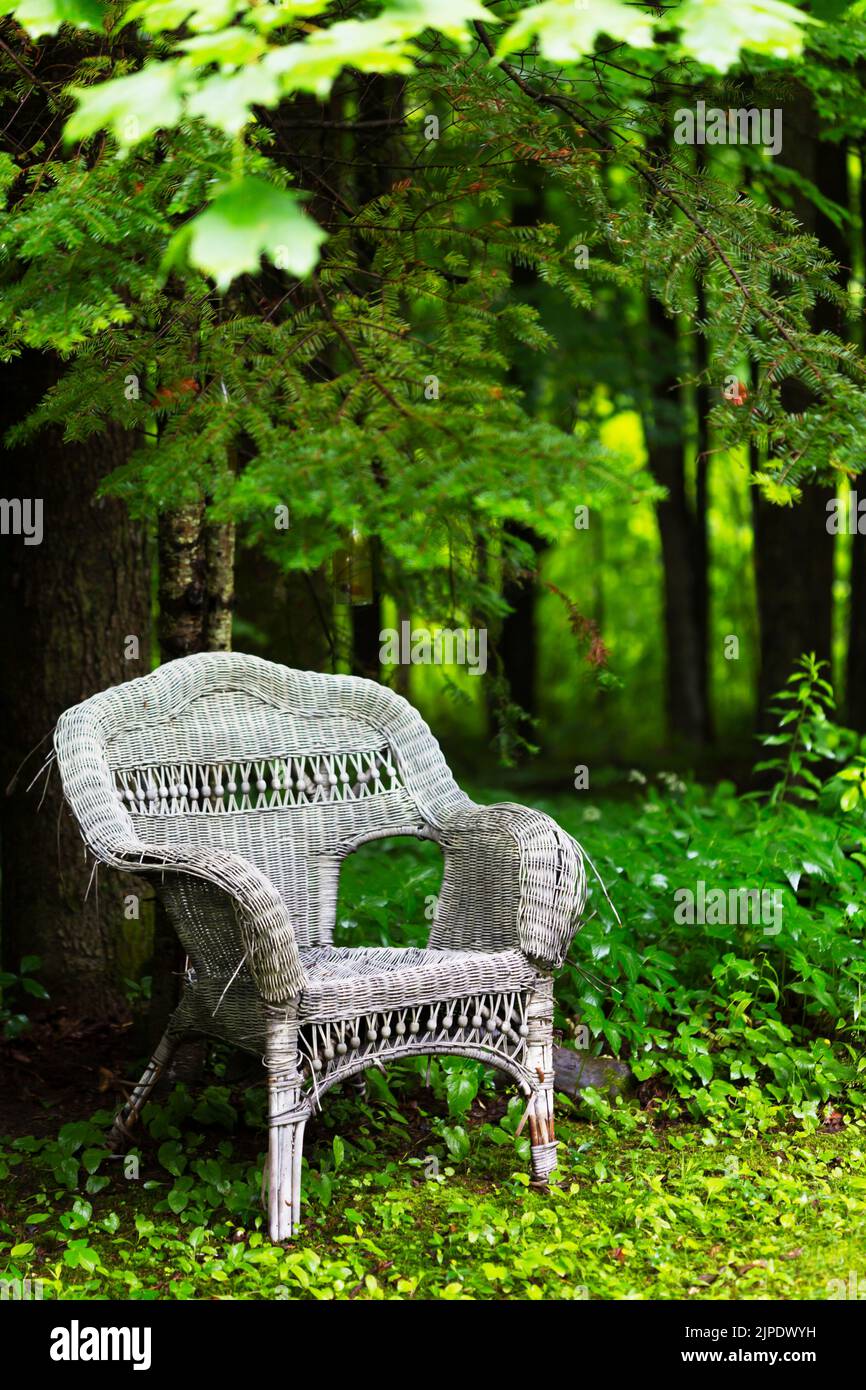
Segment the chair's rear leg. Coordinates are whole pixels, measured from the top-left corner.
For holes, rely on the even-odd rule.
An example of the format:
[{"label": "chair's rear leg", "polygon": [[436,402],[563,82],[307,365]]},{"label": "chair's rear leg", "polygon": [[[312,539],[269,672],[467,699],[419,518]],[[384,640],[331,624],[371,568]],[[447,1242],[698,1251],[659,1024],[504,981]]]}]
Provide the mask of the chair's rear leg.
[{"label": "chair's rear leg", "polygon": [[161,1039],[148,1063],[142,1076],[123,1108],[118,1113],[108,1137],[108,1147],[113,1150],[123,1149],[133,1138],[131,1131],[138,1118],[141,1110],[161,1075],[169,1064],[178,1044],[177,1034],[173,1036],[166,1032]]},{"label": "chair's rear leg", "polygon": [[557,1167],[557,1142],[555,1137],[553,1075],[553,977],[543,977],[530,997],[527,1008],[527,1066],[539,1087],[528,1115],[530,1135],[532,1178],[536,1185],[547,1186],[550,1173]]}]

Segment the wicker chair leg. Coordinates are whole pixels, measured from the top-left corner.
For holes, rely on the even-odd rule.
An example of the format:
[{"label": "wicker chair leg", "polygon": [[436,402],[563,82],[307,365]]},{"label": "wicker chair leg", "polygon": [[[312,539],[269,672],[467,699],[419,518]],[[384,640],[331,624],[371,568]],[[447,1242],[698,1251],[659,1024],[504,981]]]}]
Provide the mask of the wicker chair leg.
[{"label": "wicker chair leg", "polygon": [[296,1020],[285,1010],[269,1010],[266,1060],[268,1068],[270,1140],[268,1166],[268,1208],[270,1237],[275,1243],[290,1239],[299,1225],[303,1143],[307,1114],[301,1099],[301,1079],[298,1069],[298,1028]]},{"label": "wicker chair leg", "polygon": [[305,1119],[288,1124],[272,1125],[270,1132],[269,1173],[268,1185],[269,1193],[268,1209],[270,1239],[276,1243],[291,1239],[299,1226],[303,1143]]},{"label": "wicker chair leg", "polygon": [[168,1066],[178,1045],[179,1038],[166,1032],[161,1039],[147,1065],[138,1083],[123,1108],[118,1112],[107,1140],[108,1147],[113,1151],[123,1150],[133,1138],[132,1130],[144,1105],[162,1073]]},{"label": "wicker chair leg", "polygon": [[534,1185],[544,1187],[548,1185],[550,1173],[557,1167],[557,1142],[555,1138],[553,1081],[553,977],[543,977],[527,1006],[527,1065],[538,1079],[539,1087],[529,1113],[532,1180]]}]

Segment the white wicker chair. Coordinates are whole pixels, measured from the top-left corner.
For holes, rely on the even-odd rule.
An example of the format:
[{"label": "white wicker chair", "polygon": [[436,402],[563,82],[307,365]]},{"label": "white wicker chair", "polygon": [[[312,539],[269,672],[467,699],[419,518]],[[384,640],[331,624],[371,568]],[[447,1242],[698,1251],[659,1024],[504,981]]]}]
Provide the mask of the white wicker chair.
[{"label": "white wicker chair", "polygon": [[[265,1058],[270,1094],[269,1215],[272,1239],[288,1239],[298,1222],[304,1124],[326,1089],[368,1067],[408,1055],[458,1054],[480,1059],[511,1074],[526,1095],[534,1179],[543,1183],[556,1164],[552,1086],[552,972],[565,957],[585,900],[585,879],[581,849],[547,815],[515,805],[478,806],[459,790],[429,729],[412,706],[391,690],[361,678],[300,672],[237,653],[207,653],[168,663],[153,673],[94,696],[62,714],[54,743],[65,796],[96,859],[137,874],[151,871],[193,967],[185,994],[139,1084],[115,1122],[112,1141],[121,1145],[182,1035],[215,1035]],[[444,880],[426,949],[336,948],[332,943],[341,860],[366,841],[403,834],[434,840],[444,849]]]}]

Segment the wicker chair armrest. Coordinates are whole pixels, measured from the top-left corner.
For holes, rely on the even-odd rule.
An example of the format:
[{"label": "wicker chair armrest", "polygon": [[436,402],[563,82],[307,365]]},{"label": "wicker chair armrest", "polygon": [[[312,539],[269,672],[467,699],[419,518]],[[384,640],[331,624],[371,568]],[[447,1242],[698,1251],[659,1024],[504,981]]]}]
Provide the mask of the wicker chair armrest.
[{"label": "wicker chair armrest", "polygon": [[231,897],[235,907],[251,975],[262,997],[269,1003],[282,1004],[300,993],[307,983],[287,908],[273,884],[254,865],[236,853],[193,845],[151,846],[140,840],[128,810],[118,799],[112,775],[104,755],[103,735],[98,722],[85,702],[62,714],[55,729],[54,742],[66,800],[77,819],[84,842],[99,861],[137,874],[178,872],[213,883]]},{"label": "wicker chair armrest", "polygon": [[245,949],[247,964],[259,994],[268,1003],[277,1005],[289,1002],[303,991],[307,983],[287,907],[274,886],[258,868],[237,853],[192,845],[153,847],[136,839],[112,845],[110,854],[102,853],[98,856],[115,867],[135,872],[176,872],[207,881],[224,891],[232,900]]},{"label": "wicker chair armrest", "polygon": [[577,842],[544,813],[512,803],[489,806],[472,805],[455,813],[438,828],[437,836],[445,852],[445,871],[431,944],[481,949],[511,945],[519,947],[531,961],[551,970],[563,963],[580,920],[587,894],[583,855]]}]

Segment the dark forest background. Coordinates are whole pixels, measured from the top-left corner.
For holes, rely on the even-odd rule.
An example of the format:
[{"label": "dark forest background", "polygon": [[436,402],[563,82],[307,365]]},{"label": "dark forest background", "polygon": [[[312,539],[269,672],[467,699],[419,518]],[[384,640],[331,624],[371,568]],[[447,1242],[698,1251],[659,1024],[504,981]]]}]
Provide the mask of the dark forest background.
[{"label": "dark forest background", "polygon": [[[105,875],[81,909],[92,873],[53,776],[38,777],[59,711],[95,691],[191,652],[232,647],[302,668],[353,672],[391,683],[422,709],[458,770],[477,782],[569,794],[582,764],[591,791],[623,792],[631,767],[732,778],[746,791],[770,701],[804,651],[828,662],[841,721],[866,732],[866,534],[831,533],[827,503],[857,489],[866,187],[859,9],[826,5],[801,57],[742,56],[727,75],[673,52],[666,35],[636,50],[597,37],[594,57],[569,77],[530,46],[506,69],[489,67],[490,37],[483,22],[460,51],[437,35],[412,76],[337,67],[325,100],[303,92],[256,112],[250,158],[310,193],[306,211],[330,233],[318,271],[297,278],[268,262],[219,286],[188,267],[159,276],[167,225],[196,206],[205,180],[226,161],[224,138],[187,122],[118,160],[101,136],[63,145],[70,81],[135,70],[148,48],[127,29],[109,46],[67,28],[33,39],[7,19],[0,55],[6,184],[4,358],[0,371],[4,496],[44,499],[45,539],[38,547],[7,534],[0,545],[2,625],[2,951],[7,968],[38,954],[53,997],[74,1007],[123,1009],[123,980],[142,968],[142,933],[122,930],[124,885]],[[483,626],[490,642],[487,675],[426,665],[381,668],[381,632],[405,621],[429,628]],[[676,146],[673,114],[697,103],[781,110],[785,137],[777,157],[757,145]],[[449,423],[437,441],[420,421],[425,405]]]}]

